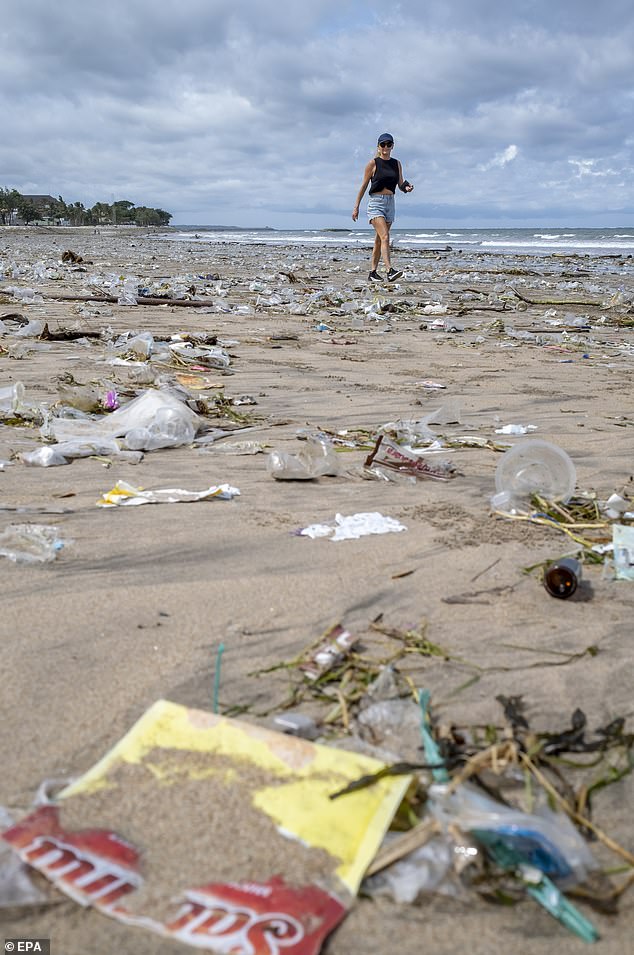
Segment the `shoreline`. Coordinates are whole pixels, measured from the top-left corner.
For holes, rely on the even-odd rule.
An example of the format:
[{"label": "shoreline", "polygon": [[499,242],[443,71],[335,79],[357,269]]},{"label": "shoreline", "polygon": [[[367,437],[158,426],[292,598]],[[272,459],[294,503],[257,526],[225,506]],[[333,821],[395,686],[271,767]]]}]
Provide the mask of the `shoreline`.
[{"label": "shoreline", "polygon": [[[425,227],[397,227],[392,232],[392,246],[398,251],[417,251],[427,254],[444,251],[465,255],[469,254],[534,257],[537,261],[557,257],[609,258],[622,261],[624,267],[630,265],[634,256],[634,228],[576,229],[567,232],[563,227],[544,231],[533,228],[467,228],[456,231],[448,228],[430,231]],[[107,224],[99,226],[33,226],[11,225],[0,228],[21,235],[42,233],[58,235],[100,235],[115,237],[129,235],[206,245],[235,244],[314,249],[320,241],[330,248],[365,248],[372,244],[375,235],[370,227],[293,229],[260,227],[170,225],[166,227],[122,226]]]}]

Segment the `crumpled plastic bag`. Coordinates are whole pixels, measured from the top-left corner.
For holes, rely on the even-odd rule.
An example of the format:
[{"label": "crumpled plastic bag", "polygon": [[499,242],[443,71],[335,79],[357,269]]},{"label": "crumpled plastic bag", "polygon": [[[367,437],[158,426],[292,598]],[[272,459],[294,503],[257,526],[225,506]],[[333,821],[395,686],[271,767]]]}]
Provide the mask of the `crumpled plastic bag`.
[{"label": "crumpled plastic bag", "polygon": [[[29,867],[11,850],[9,846],[0,840],[0,908],[40,904],[46,901],[46,897],[32,882],[29,875]],[[0,832],[13,825],[13,819],[9,813],[4,807],[0,805]]]},{"label": "crumpled plastic bag", "polygon": [[478,841],[488,845],[499,841],[515,853],[525,865],[533,865],[563,887],[584,881],[597,864],[587,844],[566,815],[555,812],[545,804],[532,813],[527,813],[499,803],[467,783],[452,791],[445,784],[433,784],[429,791],[429,810],[443,827],[457,826],[460,831],[472,833]]},{"label": "crumpled plastic bag", "polygon": [[428,842],[381,872],[367,878],[363,884],[363,891],[372,897],[384,896],[392,899],[399,904],[413,904],[421,894],[434,892],[455,897],[464,894],[460,889],[460,883],[451,878],[455,853],[453,843],[443,835],[436,835]]},{"label": "crumpled plastic bag", "polygon": [[143,458],[141,451],[121,449],[116,439],[101,438],[94,441],[79,440],[69,441],[51,445],[44,445],[30,452],[25,452],[20,455],[22,462],[26,465],[32,467],[51,467],[67,465],[74,459],[95,455],[104,456],[131,464],[138,464]]},{"label": "crumpled plastic bag", "polygon": [[102,437],[123,437],[129,450],[153,450],[157,448],[174,447],[191,443],[201,423],[200,417],[180,399],[166,391],[149,389],[107,416],[95,416],[87,418],[51,418],[48,423],[47,438],[50,434],[59,442],[80,440],[97,442]]}]

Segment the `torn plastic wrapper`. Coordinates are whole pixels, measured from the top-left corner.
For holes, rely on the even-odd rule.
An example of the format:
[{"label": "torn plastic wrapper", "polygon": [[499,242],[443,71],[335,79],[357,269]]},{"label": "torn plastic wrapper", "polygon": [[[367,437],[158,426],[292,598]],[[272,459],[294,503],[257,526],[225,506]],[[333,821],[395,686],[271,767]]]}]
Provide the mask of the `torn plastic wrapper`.
[{"label": "torn plastic wrapper", "polygon": [[201,448],[201,453],[223,454],[236,455],[252,455],[265,452],[265,445],[260,442],[246,440],[244,441],[231,442],[221,441],[213,442],[206,446]]},{"label": "torn plastic wrapper", "polygon": [[191,491],[175,488],[147,490],[133,486],[124,481],[118,481],[110,491],[104,493],[97,502],[97,506],[105,507],[168,503],[186,503],[213,499],[230,500],[241,493],[238,489],[227,484],[213,486],[201,491]]},{"label": "torn plastic wrapper", "polygon": [[[327,935],[343,918],[412,778],[389,778],[340,802],[329,799],[331,791],[383,766],[379,761],[295,738],[242,722],[159,700],[94,768],[59,794],[57,804],[41,808],[5,832],[3,837],[26,863],[34,867],[79,904],[92,905],[117,920],[142,927],[208,951],[238,955],[316,955]],[[186,801],[217,820],[215,828],[192,824]],[[180,819],[160,812],[170,798],[180,810]],[[169,868],[169,851],[177,855],[183,864]],[[258,830],[276,844],[259,844]]]},{"label": "torn plastic wrapper", "polygon": [[366,459],[365,466],[379,465],[419,477],[442,481],[447,481],[456,476],[456,470],[450,462],[431,463],[410,451],[399,446],[384,435],[379,435],[373,450]]},{"label": "torn plastic wrapper", "polygon": [[169,350],[173,356],[177,358],[182,364],[196,364],[211,368],[227,369],[230,365],[230,357],[226,350],[220,347],[214,347],[195,345],[186,341],[172,342],[169,345]]},{"label": "torn plastic wrapper", "polygon": [[634,581],[634,527],[625,525],[615,524],[613,527],[613,546],[615,574],[617,579]]},{"label": "torn plastic wrapper", "polygon": [[338,623],[328,633],[325,638],[313,652],[307,661],[299,664],[298,668],[311,680],[315,680],[331,669],[346,657],[358,639]]}]

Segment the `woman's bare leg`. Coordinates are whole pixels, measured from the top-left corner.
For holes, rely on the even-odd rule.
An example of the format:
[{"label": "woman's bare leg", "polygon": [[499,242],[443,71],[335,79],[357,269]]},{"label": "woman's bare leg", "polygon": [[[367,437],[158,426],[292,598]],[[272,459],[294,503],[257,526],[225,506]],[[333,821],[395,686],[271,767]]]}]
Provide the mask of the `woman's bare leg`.
[{"label": "woman's bare leg", "polygon": [[[381,241],[380,237],[377,232],[375,236],[373,249],[371,259],[371,270],[375,272],[378,266],[381,254]],[[373,225],[375,220],[372,220]]]},{"label": "woman's bare leg", "polygon": [[381,257],[387,270],[391,269],[390,254],[390,242],[389,233],[390,227],[385,218],[381,216],[376,216],[371,221],[376,233],[372,256],[372,269],[375,270]]}]

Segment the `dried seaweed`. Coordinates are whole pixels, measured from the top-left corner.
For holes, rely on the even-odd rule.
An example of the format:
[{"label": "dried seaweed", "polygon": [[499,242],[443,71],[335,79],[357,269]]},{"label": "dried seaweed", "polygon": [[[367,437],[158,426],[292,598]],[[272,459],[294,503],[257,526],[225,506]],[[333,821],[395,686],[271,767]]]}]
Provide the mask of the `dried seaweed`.
[{"label": "dried seaweed", "polygon": [[253,672],[248,675],[258,677],[285,670],[292,682],[286,699],[277,703],[258,715],[265,716],[271,712],[294,707],[307,700],[330,704],[330,708],[321,721],[325,724],[341,731],[347,731],[351,714],[370,686],[386,667],[392,667],[413,655],[423,657],[440,657],[446,660],[453,659],[448,651],[430,641],[426,634],[428,622],[422,621],[419,627],[406,630],[383,625],[381,615],[368,626],[368,631],[380,634],[397,643],[396,649],[391,648],[383,655],[370,655],[367,648],[360,644],[357,649],[350,650],[343,659],[315,678],[308,675],[315,650],[325,643],[340,625],[336,624],[330,627],[312,643],[302,650],[296,657]]},{"label": "dried seaweed", "polygon": [[377,782],[383,779],[401,775],[409,775],[416,771],[425,770],[430,770],[439,768],[439,766],[421,763],[399,762],[384,767],[380,770],[374,773],[364,775],[351,782],[343,788],[335,792],[330,794],[329,798],[333,800],[345,795],[367,788],[373,785]]},{"label": "dried seaweed", "polygon": [[[595,730],[591,739],[586,738],[587,718],[579,707],[571,715],[569,727],[556,732],[533,732],[526,716],[526,706],[521,696],[507,697],[501,694],[496,698],[502,706],[508,725],[501,740],[497,728],[487,727],[484,734],[488,744],[482,748],[474,737],[473,727],[463,731],[454,727],[439,739],[438,744],[449,765],[463,767],[452,777],[451,788],[455,788],[468,779],[478,783],[501,802],[506,801],[500,792],[491,793],[491,784],[481,779],[485,771],[501,779],[508,767],[523,768],[529,776],[572,820],[586,834],[600,841],[630,865],[634,865],[634,855],[605,834],[591,819],[591,795],[625,778],[634,768],[634,734],[625,732],[625,719],[618,718]],[[601,772],[575,789],[571,779],[561,773],[562,755],[586,753],[593,755],[592,762],[564,762],[568,768],[585,771],[599,766]],[[609,752],[613,759],[606,759]]]},{"label": "dried seaweed", "polygon": [[[609,543],[612,538],[612,526],[614,521],[606,518],[601,512],[599,504],[594,494],[585,494],[574,497],[565,504],[548,500],[535,493],[531,498],[530,507],[523,511],[518,510],[514,513],[496,510],[495,514],[511,520],[524,521],[559,530],[581,548],[580,559],[588,563],[603,563],[603,556],[594,549],[597,545]],[[528,573],[551,561],[544,561],[524,569]],[[621,516],[619,522],[628,523],[628,519]]]}]

